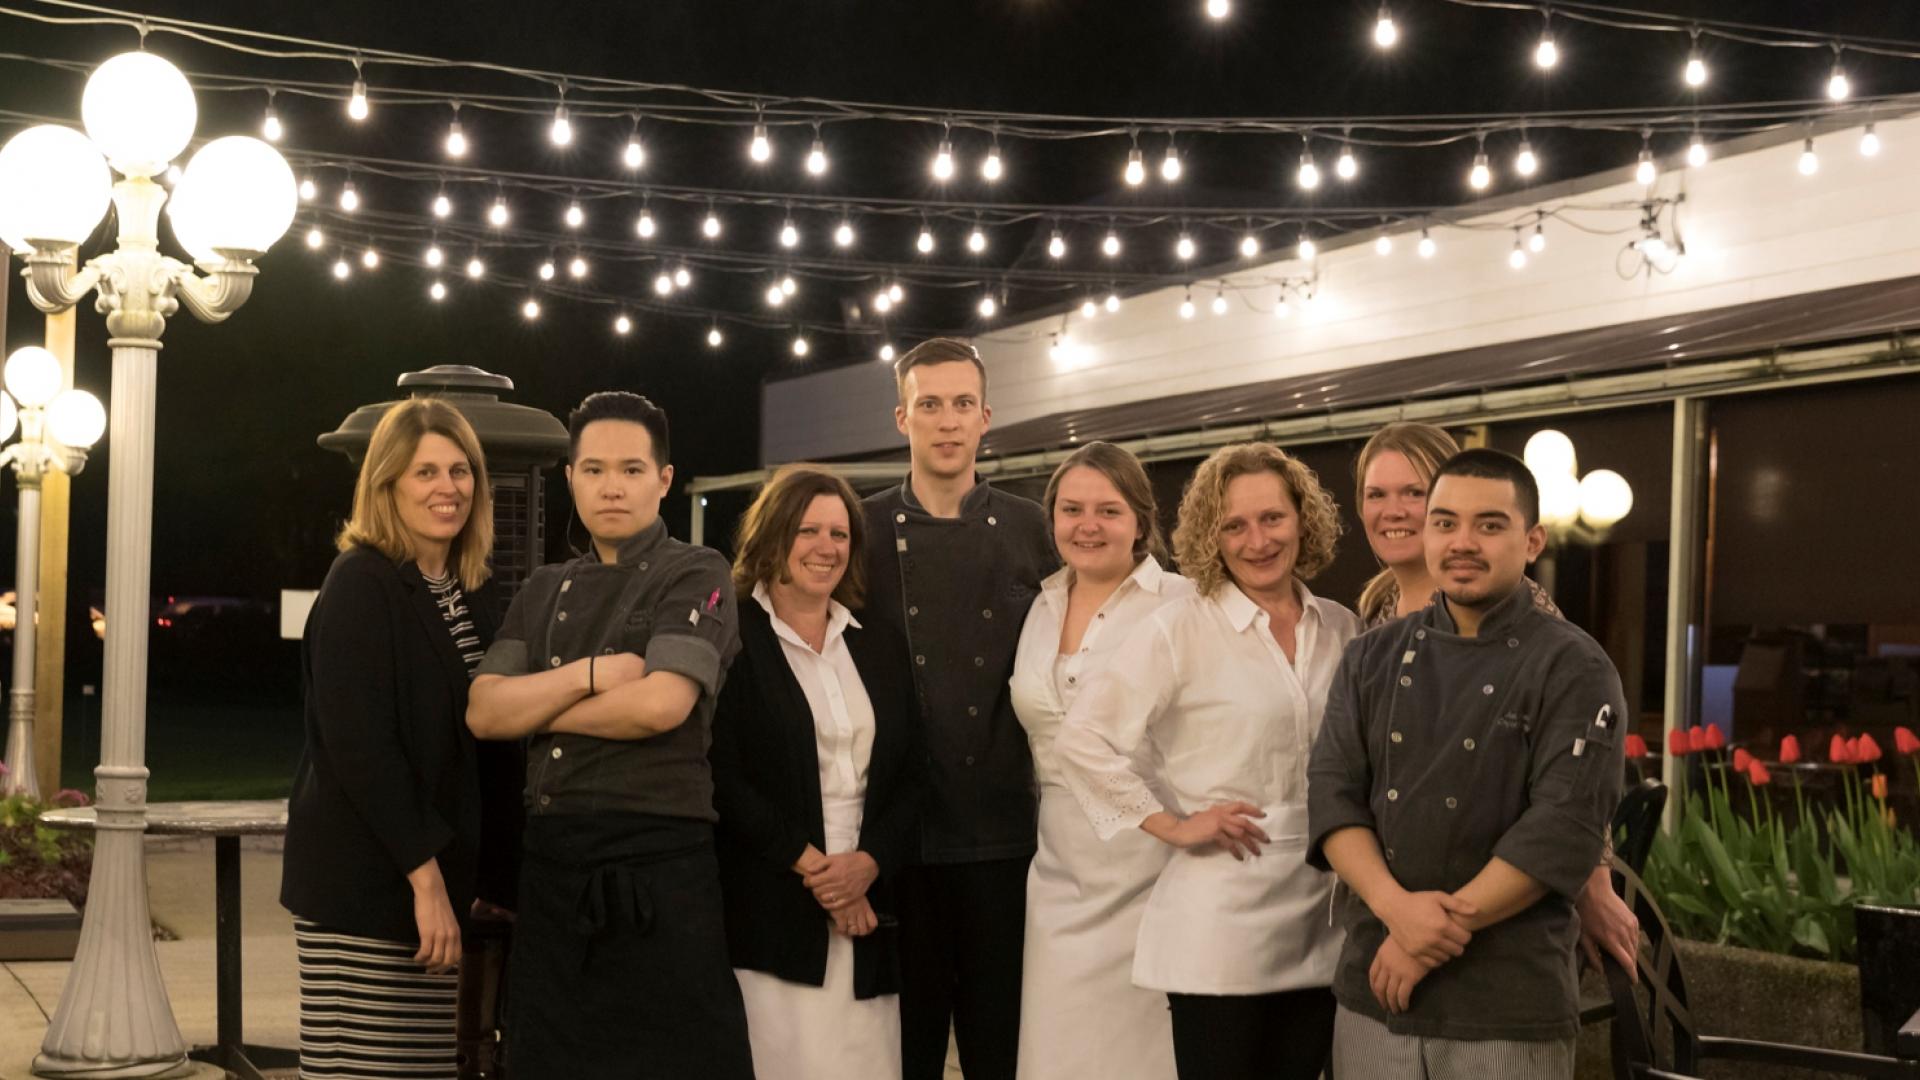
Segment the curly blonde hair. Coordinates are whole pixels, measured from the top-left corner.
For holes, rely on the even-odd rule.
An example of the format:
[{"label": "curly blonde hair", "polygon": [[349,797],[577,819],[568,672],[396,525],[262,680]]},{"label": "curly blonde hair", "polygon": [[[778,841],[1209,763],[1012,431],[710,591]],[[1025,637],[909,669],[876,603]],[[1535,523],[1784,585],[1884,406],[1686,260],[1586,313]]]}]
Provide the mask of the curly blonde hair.
[{"label": "curly blonde hair", "polygon": [[1219,532],[1228,485],[1237,476],[1264,471],[1279,475],[1298,511],[1300,524],[1299,550],[1292,574],[1301,581],[1309,581],[1332,563],[1341,526],[1336,503],[1311,468],[1271,443],[1255,442],[1223,446],[1202,462],[1188,482],[1180,505],[1172,542],[1180,572],[1192,580],[1201,596],[1213,596],[1229,581],[1219,546]]}]

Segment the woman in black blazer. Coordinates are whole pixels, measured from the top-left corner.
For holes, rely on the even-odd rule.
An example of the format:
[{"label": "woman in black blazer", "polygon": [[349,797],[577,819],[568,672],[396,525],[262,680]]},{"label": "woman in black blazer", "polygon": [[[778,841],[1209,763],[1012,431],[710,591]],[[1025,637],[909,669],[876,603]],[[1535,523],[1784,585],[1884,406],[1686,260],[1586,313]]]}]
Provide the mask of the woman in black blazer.
[{"label": "woman in black blazer", "polygon": [[481,450],[472,428],[454,407],[429,398],[397,403],[377,425],[356,485],[353,514],[337,540],[340,549],[310,613],[304,634],[305,743],[289,805],[281,901],[294,915],[302,992],[301,1075],[455,1077],[454,1017],[462,921],[473,904],[481,865],[482,796],[474,742],[464,722],[469,674],[491,641],[497,617],[486,563],[492,545],[492,509]]},{"label": "woman in black blazer", "polygon": [[813,466],[791,466],[774,475],[743,518],[733,573],[740,596],[740,648],[717,703],[711,755],[719,820],[716,833],[730,952],[746,1006],[758,1080],[831,1076],[882,1077],[900,1075],[898,980],[889,880],[916,847],[920,790],[917,705],[904,647],[861,625],[853,612],[862,592],[862,516],[858,498],[842,479]]}]

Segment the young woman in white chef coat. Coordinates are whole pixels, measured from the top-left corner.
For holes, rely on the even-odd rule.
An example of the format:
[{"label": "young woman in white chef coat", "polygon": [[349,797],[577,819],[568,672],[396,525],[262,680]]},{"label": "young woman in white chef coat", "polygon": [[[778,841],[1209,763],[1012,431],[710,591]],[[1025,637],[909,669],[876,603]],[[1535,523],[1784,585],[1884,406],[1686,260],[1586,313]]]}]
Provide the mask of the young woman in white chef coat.
[{"label": "young woman in white chef coat", "polygon": [[1150,480],[1136,457],[1109,443],[1094,441],[1061,462],[1042,498],[1063,566],[1045,580],[1024,624],[1011,683],[1012,705],[1030,740],[1040,789],[1038,848],[1028,875],[1018,1075],[1022,1080],[1172,1080],[1176,1072],[1166,996],[1134,986],[1132,972],[1137,933],[1146,898],[1173,849],[1143,832],[1129,829],[1103,842],[1065,784],[1054,760],[1053,741],[1066,713],[1132,629],[1165,604],[1194,595],[1192,584],[1161,567],[1166,554]]},{"label": "young woman in white chef coat", "polygon": [[1304,583],[1331,563],[1339,527],[1335,504],[1311,470],[1270,443],[1224,446],[1199,466],[1182,499],[1174,541],[1179,565],[1197,593],[1153,611],[1121,644],[1098,679],[1074,701],[1053,748],[1062,775],[1102,839],[1140,831],[1167,845],[1171,854],[1148,899],[1138,936],[1132,981],[1169,997],[1178,1075],[1183,1080],[1316,1080],[1329,1055],[1335,1006],[1329,989],[1341,941],[1329,918],[1333,878],[1306,865],[1306,767],[1343,647],[1360,629],[1352,611],[1310,592]]}]

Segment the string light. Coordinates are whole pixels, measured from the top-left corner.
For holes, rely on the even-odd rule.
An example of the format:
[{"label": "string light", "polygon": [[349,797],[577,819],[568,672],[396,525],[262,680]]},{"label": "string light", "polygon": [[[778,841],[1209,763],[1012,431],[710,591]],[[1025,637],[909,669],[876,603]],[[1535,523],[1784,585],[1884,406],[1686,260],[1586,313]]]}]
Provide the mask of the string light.
[{"label": "string light", "polygon": [[306,235],[305,241],[308,248],[316,250],[324,246],[325,240],[324,232],[317,226],[310,228]]},{"label": "string light", "polygon": [[555,277],[557,272],[554,264],[550,258],[542,262],[536,271],[542,281],[550,281]]},{"label": "string light", "polygon": [[881,362],[886,363],[891,363],[897,354],[893,343],[888,342],[882,344],[878,351],[878,357]]},{"label": "string light", "polygon": [[931,172],[935,179],[944,182],[950,180],[954,173],[954,159],[950,139],[943,136],[931,165]]},{"label": "string light", "polygon": [[1692,42],[1683,71],[1683,81],[1689,87],[1697,89],[1705,85],[1709,77],[1708,68],[1700,52],[1698,42],[1699,33],[1696,29],[1692,34]]},{"label": "string light", "polygon": [[1276,295],[1276,301],[1272,313],[1276,319],[1285,319],[1290,316],[1291,310],[1284,288]]},{"label": "string light", "polygon": [[638,170],[646,164],[646,151],[638,133],[639,117],[635,116],[632,121],[632,127],[622,155],[623,164],[630,170]]},{"label": "string light", "polygon": [[875,294],[873,305],[875,311],[881,314],[885,314],[891,310],[893,303],[891,296],[884,289]]},{"label": "string light", "polygon": [[1125,183],[1129,186],[1139,186],[1144,182],[1146,175],[1142,150],[1136,145],[1130,149],[1128,158],[1123,175]]},{"label": "string light", "polygon": [[1229,0],[1206,0],[1205,9],[1207,15],[1215,21],[1225,20],[1231,13],[1231,6]]},{"label": "string light", "polygon": [[654,291],[660,296],[665,297],[671,295],[674,289],[673,277],[668,273],[662,270],[655,278],[653,284]]},{"label": "string light", "polygon": [[998,305],[994,296],[990,293],[982,297],[977,306],[978,313],[984,318],[992,318],[998,310]]},{"label": "string light", "polygon": [[1192,299],[1191,286],[1188,286],[1183,300],[1178,309],[1179,317],[1184,320],[1190,320],[1195,317],[1196,309]]},{"label": "string light", "polygon": [[443,301],[447,295],[448,290],[443,282],[439,280],[435,280],[431,284],[428,291],[431,299],[436,302]]},{"label": "string light", "polygon": [[806,171],[812,176],[822,176],[828,171],[829,163],[823,139],[816,123],[814,138],[805,162]]},{"label": "string light", "polygon": [[1650,145],[1650,131],[1642,130],[1643,142],[1638,157],[1634,175],[1635,181],[1643,186],[1651,186],[1657,178],[1657,171]]},{"label": "string light", "polygon": [[1196,246],[1190,235],[1184,232],[1179,237],[1175,246],[1176,257],[1183,261],[1190,261],[1196,253]]},{"label": "string light", "polygon": [[317,188],[310,176],[303,176],[299,184],[298,191],[299,197],[302,201],[311,202],[317,197]]},{"label": "string light", "polygon": [[709,239],[716,239],[722,234],[722,223],[711,206],[702,224],[702,234]]},{"label": "string light", "polygon": [[1090,296],[1081,303],[1079,311],[1083,319],[1092,320],[1099,314],[1099,308],[1095,301]]},{"label": "string light", "polygon": [[835,230],[833,238],[836,245],[843,248],[852,246],[856,239],[854,230],[849,220],[844,217]]},{"label": "string light", "polygon": [[1389,256],[1393,250],[1393,241],[1389,235],[1383,233],[1375,239],[1373,247],[1378,256]]},{"label": "string light", "polygon": [[753,129],[749,149],[749,158],[757,164],[766,164],[772,158],[772,149],[767,129],[763,123],[756,123]]},{"label": "string light", "polygon": [[1056,227],[1052,230],[1047,249],[1049,257],[1057,260],[1064,258],[1067,253],[1067,246],[1060,228]]},{"label": "string light", "polygon": [[344,280],[348,278],[352,272],[350,264],[344,257],[339,257],[333,265],[332,270],[333,276],[339,280]]},{"label": "string light", "polygon": [[356,122],[361,122],[367,119],[370,111],[366,85],[360,74],[361,68],[360,62],[357,58],[353,61],[356,75],[352,85],[346,110],[349,117]]},{"label": "string light", "polygon": [[1878,155],[1881,149],[1881,141],[1875,130],[1875,124],[1870,121],[1865,126],[1859,145],[1859,152],[1866,157],[1874,157]]},{"label": "string light", "polygon": [[262,129],[263,137],[270,142],[280,142],[284,136],[284,128],[273,104],[273,91],[269,90],[268,102],[263,116]]},{"label": "string light", "polygon": [[1242,256],[1249,259],[1257,257],[1261,249],[1260,241],[1255,233],[1248,231],[1242,238],[1239,244],[1239,251]]},{"label": "string light", "polygon": [[1116,291],[1110,291],[1103,304],[1105,310],[1109,313],[1117,313],[1121,308],[1122,302]]},{"label": "string light", "polygon": [[1709,153],[1707,145],[1702,136],[1696,128],[1691,137],[1686,155],[1686,161],[1691,168],[1702,168],[1709,161]]},{"label": "string light", "polygon": [[1319,186],[1320,176],[1317,167],[1314,162],[1310,148],[1303,145],[1303,150],[1296,176],[1297,182],[1300,188],[1311,191]]},{"label": "string light", "polygon": [[916,249],[922,254],[932,254],[936,248],[936,240],[929,226],[924,221],[916,239]]},{"label": "string light", "polygon": [[1834,49],[1834,62],[1827,85],[1827,95],[1831,100],[1838,101],[1846,99],[1851,94],[1851,86],[1842,64],[1840,47],[1836,45]]},{"label": "string light", "polygon": [[453,113],[444,144],[445,151],[448,156],[456,159],[463,158],[469,150],[469,144],[463,130],[459,115],[459,103],[452,104]]},{"label": "string light", "polygon": [[437,218],[445,219],[453,213],[453,205],[446,193],[442,191],[437,193],[431,205],[431,212]]},{"label": "string light", "polygon": [[635,223],[635,231],[640,238],[649,239],[655,236],[657,230],[657,226],[649,208],[643,207],[638,216]]},{"label": "string light", "polygon": [[342,211],[349,213],[354,213],[359,209],[360,203],[359,197],[352,181],[350,179],[345,182],[339,197],[339,205]]},{"label": "string light", "polygon": [[556,106],[553,119],[550,128],[550,139],[555,146],[566,147],[572,143],[573,137],[573,132],[566,106],[562,103]]},{"label": "string light", "polygon": [[724,343],[724,336],[716,324],[712,324],[706,338],[707,344],[712,348],[718,348]]},{"label": "string light", "polygon": [[799,244],[800,238],[798,230],[791,218],[787,218],[783,223],[778,237],[780,245],[785,248],[794,248]]},{"label": "string light", "polygon": [[[1004,170],[1002,157],[996,133],[993,137],[988,154],[983,161],[981,167],[982,178],[989,183],[996,183],[1002,178]],[[887,345],[887,349],[891,350],[891,345]]]},{"label": "string light", "polygon": [[426,266],[433,268],[439,268],[444,264],[445,258],[443,249],[436,243],[431,243],[424,253],[423,260]]},{"label": "string light", "polygon": [[531,321],[539,318],[541,314],[541,305],[534,298],[529,298],[523,303],[521,310],[524,318]]},{"label": "string light", "polygon": [[1300,260],[1311,262],[1317,257],[1317,246],[1303,229],[1300,235],[1296,248],[1296,254]]},{"label": "string light", "polygon": [[576,255],[569,261],[569,275],[576,279],[585,278],[589,272],[589,264],[582,256]]},{"label": "string light", "polygon": [[1531,253],[1536,254],[1543,253],[1547,246],[1547,239],[1544,234],[1543,225],[1543,220],[1537,220],[1535,229],[1528,238],[1528,248]]},{"label": "string light", "polygon": [[778,308],[784,304],[786,296],[777,283],[769,286],[765,294],[767,305]]},{"label": "string light", "polygon": [[808,355],[810,348],[808,340],[803,336],[796,336],[792,342],[791,349],[794,356],[803,358]]},{"label": "string light", "polygon": [[1484,135],[1480,135],[1479,144],[1469,174],[1468,181],[1471,188],[1476,191],[1484,191],[1491,184],[1491,171],[1487,155],[1484,148]]},{"label": "string light", "polygon": [[497,195],[495,200],[488,212],[488,222],[495,227],[503,228],[511,221],[511,215],[504,197]]},{"label": "string light", "polygon": [[363,252],[361,258],[362,265],[368,270],[375,270],[380,266],[381,258],[376,248],[370,245]]},{"label": "string light", "polygon": [[477,255],[470,258],[465,267],[466,273],[470,279],[480,279],[485,274],[485,264]]},{"label": "string light", "polygon": [[1797,166],[1799,174],[1803,176],[1811,176],[1818,172],[1819,166],[1819,160],[1814,148],[1814,141],[1811,135],[1804,140],[1802,153],[1799,157]]},{"label": "string light", "polygon": [[621,313],[616,318],[613,325],[616,333],[623,336],[628,335],[632,329],[632,321],[627,314]]},{"label": "string light", "polygon": [[1211,304],[1211,311],[1216,316],[1223,316],[1227,314],[1229,309],[1228,302],[1224,295],[1224,286],[1221,286]]},{"label": "string light", "polygon": [[1357,161],[1349,144],[1343,142],[1336,163],[1336,174],[1342,181],[1351,181],[1357,176],[1358,170]]},{"label": "string light", "polygon": [[966,243],[967,249],[974,254],[984,253],[987,247],[987,239],[977,222],[968,235]]},{"label": "string light", "polygon": [[1528,258],[1520,236],[1520,231],[1516,228],[1513,248],[1508,255],[1508,265],[1515,270],[1524,269],[1527,264]]},{"label": "string light", "polygon": [[1102,253],[1109,258],[1120,256],[1122,248],[1121,240],[1117,232],[1110,229],[1105,236],[1102,242]]},{"label": "string light", "polygon": [[1528,137],[1523,134],[1521,140],[1519,150],[1515,159],[1515,169],[1518,175],[1525,177],[1531,177],[1536,173],[1538,166],[1538,160]]},{"label": "string light", "polygon": [[1397,43],[1399,36],[1398,29],[1386,4],[1381,4],[1373,32],[1373,39],[1376,45],[1383,49],[1390,49]]},{"label": "string light", "polygon": [[1550,25],[1550,12],[1543,12],[1549,20],[1543,27],[1542,32],[1533,54],[1533,61],[1536,67],[1543,71],[1549,71],[1555,68],[1559,59],[1559,52]]},{"label": "string light", "polygon": [[1418,255],[1424,259],[1431,259],[1437,252],[1437,243],[1431,238],[1428,228],[1422,228],[1420,237],[1416,249]]},{"label": "string light", "polygon": [[578,229],[585,223],[585,217],[584,210],[577,201],[572,201],[564,214],[564,222],[569,228]]},{"label": "string light", "polygon": [[688,267],[683,264],[674,269],[674,281],[676,288],[685,289],[691,287],[692,276]]},{"label": "string light", "polygon": [[782,276],[778,284],[779,288],[784,295],[790,297],[797,293],[797,281],[790,273]]},{"label": "string light", "polygon": [[1160,168],[1160,173],[1164,181],[1169,183],[1176,182],[1180,179],[1183,173],[1183,164],[1170,134],[1166,150]]},{"label": "string light", "polygon": [[891,300],[896,304],[904,302],[904,288],[896,281],[889,285],[888,294]]}]

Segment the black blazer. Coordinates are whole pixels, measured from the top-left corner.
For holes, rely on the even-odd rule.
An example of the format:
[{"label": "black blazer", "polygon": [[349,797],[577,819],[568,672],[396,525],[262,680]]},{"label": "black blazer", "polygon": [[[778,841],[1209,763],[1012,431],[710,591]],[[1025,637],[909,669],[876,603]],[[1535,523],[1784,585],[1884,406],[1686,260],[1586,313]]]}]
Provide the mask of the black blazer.
[{"label": "black blazer", "polygon": [[[749,597],[739,603],[741,647],[717,702],[711,751],[718,821],[716,835],[731,963],[735,966],[814,986],[823,985],[831,921],[792,868],[808,843],[826,851],[814,718],[764,609]],[[874,710],[876,723],[858,849],[873,856],[882,873],[867,895],[877,915],[892,914],[891,878],[917,851],[923,768],[916,699],[904,645],[870,624],[864,630],[849,626],[843,636]],[[897,935],[889,919],[879,930],[855,941],[855,997],[862,1000],[898,991]]]},{"label": "black blazer", "polygon": [[[294,914],[344,932],[399,941],[418,940],[408,871],[437,856],[455,914],[465,921],[481,871],[483,799],[475,741],[464,724],[469,674],[434,598],[414,563],[399,565],[373,549],[358,546],[337,556],[308,617],[302,646],[305,741],[289,805],[280,902]],[[496,591],[490,583],[465,596],[483,647],[491,642],[498,622]],[[489,793],[487,801],[518,800],[517,787]]]}]

